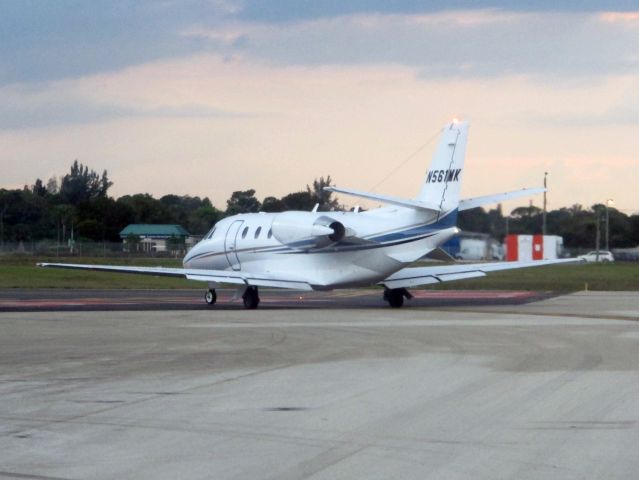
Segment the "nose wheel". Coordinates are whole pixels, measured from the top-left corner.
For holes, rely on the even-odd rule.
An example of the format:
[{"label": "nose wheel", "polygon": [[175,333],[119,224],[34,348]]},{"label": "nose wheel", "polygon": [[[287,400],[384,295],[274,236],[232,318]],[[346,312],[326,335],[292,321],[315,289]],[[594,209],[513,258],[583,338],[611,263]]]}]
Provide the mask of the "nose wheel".
[{"label": "nose wheel", "polygon": [[205,298],[205,302],[209,305],[213,305],[215,304],[217,299],[217,295],[215,289],[210,289],[206,291],[204,298]]},{"label": "nose wheel", "polygon": [[256,309],[260,303],[260,299],[258,293],[258,287],[254,286],[250,286],[246,288],[246,289],[242,297],[244,304],[245,309]]}]

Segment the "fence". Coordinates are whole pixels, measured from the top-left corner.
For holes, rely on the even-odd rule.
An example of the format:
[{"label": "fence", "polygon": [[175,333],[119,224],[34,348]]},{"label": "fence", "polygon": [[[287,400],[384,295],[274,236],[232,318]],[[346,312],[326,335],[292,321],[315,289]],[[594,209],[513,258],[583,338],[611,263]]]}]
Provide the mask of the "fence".
[{"label": "fence", "polygon": [[170,258],[180,258],[185,254],[187,249],[183,246],[174,250],[158,251],[152,249],[145,251],[141,249],[128,251],[123,243],[119,242],[100,242],[76,241],[72,244],[46,240],[39,241],[7,242],[0,243],[0,255],[20,254],[47,257],[67,257],[71,256],[94,257],[115,257],[138,258],[153,258],[157,257]]},{"label": "fence", "polygon": [[[71,256],[129,258],[181,258],[190,247],[164,251],[148,250],[127,251],[125,245],[120,242],[99,242],[77,241],[72,245],[49,240],[39,241],[9,242],[0,242],[0,255],[19,254],[47,257],[67,257]],[[629,249],[611,249],[617,261],[628,261],[639,262],[639,247]],[[573,248],[564,248],[564,254],[572,257],[589,252],[593,249]]]}]

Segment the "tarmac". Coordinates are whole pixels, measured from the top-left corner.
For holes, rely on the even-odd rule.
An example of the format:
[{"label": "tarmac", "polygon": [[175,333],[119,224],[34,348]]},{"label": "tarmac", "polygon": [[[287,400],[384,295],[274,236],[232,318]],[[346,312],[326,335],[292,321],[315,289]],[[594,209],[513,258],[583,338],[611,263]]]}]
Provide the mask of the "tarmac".
[{"label": "tarmac", "polygon": [[515,479],[636,479],[639,469],[639,296],[634,292],[582,292],[568,295],[448,292],[421,293],[403,309],[384,308],[377,291],[345,292],[306,297],[263,292],[260,309],[248,312],[235,303],[209,307],[201,305],[201,292],[164,292],[168,307],[152,294],[141,292],[111,292],[116,308],[109,308],[110,293],[79,291],[1,291],[0,296],[0,460],[0,478],[49,480],[72,479]]}]

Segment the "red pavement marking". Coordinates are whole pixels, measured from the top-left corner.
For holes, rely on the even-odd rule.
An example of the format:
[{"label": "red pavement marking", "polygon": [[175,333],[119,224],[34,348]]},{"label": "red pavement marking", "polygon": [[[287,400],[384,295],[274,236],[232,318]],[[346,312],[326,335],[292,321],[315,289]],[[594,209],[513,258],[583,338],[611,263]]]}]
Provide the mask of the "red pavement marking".
[{"label": "red pavement marking", "polygon": [[[165,296],[161,298],[136,296],[131,298],[121,299],[93,297],[78,299],[54,299],[0,300],[0,307],[45,307],[107,305],[136,305],[148,303],[164,304],[168,303],[179,304],[193,304],[197,298]],[[476,291],[472,290],[460,291],[454,291],[412,290],[412,294],[415,298],[424,299],[455,299],[460,300],[485,299],[523,299],[535,296],[537,292],[523,291]],[[307,303],[322,303],[329,302],[336,298],[342,299],[381,294],[381,290],[361,290],[359,291],[348,291],[349,295],[336,295],[332,292],[322,292],[270,295],[267,291],[260,294],[261,302],[272,303],[297,301]],[[219,302],[229,302],[233,296],[219,296]]]},{"label": "red pavement marking", "polygon": [[410,293],[416,298],[456,299],[498,299],[527,298],[537,295],[537,292],[523,291],[442,291],[416,290]]}]

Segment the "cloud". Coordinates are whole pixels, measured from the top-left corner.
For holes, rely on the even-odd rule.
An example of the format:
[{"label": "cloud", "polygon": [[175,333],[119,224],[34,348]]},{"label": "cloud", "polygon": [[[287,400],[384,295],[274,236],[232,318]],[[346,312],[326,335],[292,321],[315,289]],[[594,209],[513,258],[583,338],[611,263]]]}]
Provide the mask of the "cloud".
[{"label": "cloud", "polygon": [[216,53],[279,66],[298,65],[312,66],[331,65],[404,65],[413,68],[424,78],[485,77],[516,75],[563,77],[589,77],[634,73],[639,69],[639,58],[627,45],[639,44],[639,29],[625,28],[627,22],[610,21],[610,17],[602,14],[530,12],[491,10],[463,10],[414,15],[394,14],[363,14],[299,21],[276,25],[265,23],[237,23],[211,28],[202,24],[183,33],[186,37],[200,40]]},{"label": "cloud", "polygon": [[283,0],[268,2],[257,0],[218,0],[83,2],[64,0],[45,2],[34,0],[5,0],[0,17],[0,84],[48,81],[114,71],[159,60],[186,57],[207,52],[232,57],[241,55],[254,61],[283,65],[314,65],[393,64],[412,66],[429,76],[522,74],[597,75],[630,71],[638,67],[627,46],[639,43],[635,9],[630,1],[538,2],[482,2],[439,0],[424,2],[413,0],[390,2],[379,0],[356,0],[352,2]]},{"label": "cloud", "polygon": [[161,1],[149,0],[122,0],[115,2],[60,0],[53,2],[44,2],[36,0],[4,0],[0,12],[0,85],[21,82],[43,81],[82,76],[99,72],[106,72],[160,59],[188,55],[201,49],[201,46],[180,35],[180,31],[197,21],[205,22],[212,27],[220,23],[230,12],[221,7],[223,2],[212,2],[208,0]]},{"label": "cloud", "polygon": [[631,25],[637,27],[639,26],[639,12],[604,12],[599,15],[599,17],[602,21],[612,23],[618,23]]},{"label": "cloud", "polygon": [[532,2],[527,0],[430,0],[426,2],[421,0],[406,0],[390,2],[386,0],[355,0],[345,1],[323,0],[277,0],[266,2],[262,0],[239,0],[234,3],[236,17],[243,20],[268,23],[277,23],[374,13],[385,14],[401,14],[410,15],[439,12],[447,10],[496,9],[526,12],[590,12],[606,10],[613,11],[629,11],[636,10],[636,3],[632,0],[583,0],[578,2],[555,0],[540,0]]},{"label": "cloud", "polygon": [[521,115],[521,119],[522,123],[530,126],[554,128],[558,127],[579,129],[586,127],[639,126],[639,110],[628,105],[617,105],[600,112],[587,113],[545,114],[533,113],[529,112]]},{"label": "cloud", "polygon": [[[138,117],[236,118],[253,115],[249,113],[235,112],[197,103],[177,104],[164,104],[156,100],[155,104],[142,104],[130,101],[119,101],[102,96],[98,92],[94,95],[82,94],[78,81],[69,83],[40,85],[37,89],[33,85],[28,88],[6,87],[0,90],[0,130],[33,129],[78,124],[87,124]],[[86,90],[92,89],[85,83],[91,83],[95,87],[95,82],[84,80]]]}]

